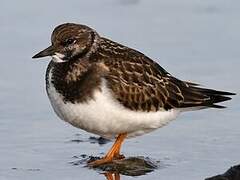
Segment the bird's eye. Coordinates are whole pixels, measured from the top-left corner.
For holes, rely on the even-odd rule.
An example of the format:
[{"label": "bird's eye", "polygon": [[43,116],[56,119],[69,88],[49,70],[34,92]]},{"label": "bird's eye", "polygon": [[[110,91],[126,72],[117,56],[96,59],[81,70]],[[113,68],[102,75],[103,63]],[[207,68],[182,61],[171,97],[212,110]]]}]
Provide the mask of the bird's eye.
[{"label": "bird's eye", "polygon": [[69,45],[75,43],[77,41],[74,39],[70,38],[65,41],[65,45]]}]

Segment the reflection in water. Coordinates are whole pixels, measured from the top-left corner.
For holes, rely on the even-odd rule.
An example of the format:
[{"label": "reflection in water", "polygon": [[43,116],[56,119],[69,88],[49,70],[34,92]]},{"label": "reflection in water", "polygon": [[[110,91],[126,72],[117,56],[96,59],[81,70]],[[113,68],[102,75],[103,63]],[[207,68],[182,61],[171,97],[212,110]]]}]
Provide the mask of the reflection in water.
[{"label": "reflection in water", "polygon": [[102,137],[92,136],[91,136],[88,138],[82,137],[81,134],[75,134],[75,135],[74,139],[72,139],[68,142],[79,143],[87,142],[91,144],[95,144],[104,145],[110,142],[111,141]]},{"label": "reflection in water", "polygon": [[106,180],[120,180],[121,178],[120,179],[120,174],[116,172],[108,172],[104,173],[104,174],[106,178]]},{"label": "reflection in water", "polygon": [[159,161],[154,161],[151,159],[147,157],[137,156],[139,157],[130,157],[120,160],[114,160],[113,162],[92,167],[93,166],[88,166],[88,163],[94,161],[98,159],[100,159],[100,157],[96,157],[85,155],[87,154],[83,154],[79,156],[72,156],[75,160],[69,163],[75,166],[84,165],[84,167],[87,167],[101,173],[102,174],[104,174],[107,180],[120,180],[120,175],[131,176],[141,176],[156,170],[159,166],[160,168]]},{"label": "reflection in water", "polygon": [[[151,172],[158,168],[160,166],[159,161],[156,161],[148,157],[139,156],[133,157],[128,157],[124,159],[118,160],[114,160],[114,161],[110,163],[93,166],[89,165],[89,163],[100,159],[101,157],[90,156],[85,154],[80,154],[82,155],[76,155],[72,157],[75,160],[69,163],[75,166],[79,166],[79,165],[93,169],[102,174],[104,174],[107,180],[120,180],[120,175],[131,176],[141,176]],[[77,134],[77,138],[73,138],[75,139],[70,141],[70,142],[79,143],[88,142],[101,145],[103,145],[109,142],[110,141],[104,140],[106,139],[96,137],[84,138]]]},{"label": "reflection in water", "polygon": [[159,167],[159,161],[154,161],[151,159],[147,157],[137,156],[139,157],[129,157],[124,159],[118,160],[114,160],[113,162],[96,166],[92,166],[88,165],[88,163],[96,160],[100,158],[101,157],[97,157],[89,156],[84,154],[82,155],[72,157],[76,160],[70,163],[75,166],[84,165],[84,167],[87,167],[101,173],[102,174],[104,174],[107,180],[120,180],[120,175],[131,176],[141,176],[151,172],[155,170]]},{"label": "reflection in water", "polygon": [[[118,160],[114,160],[113,162],[105,164],[103,164],[96,166],[90,168],[92,168],[98,171],[107,172],[113,172],[116,174],[120,174],[128,176],[141,176],[151,172],[158,168],[158,166],[157,162],[153,162],[150,158],[140,157],[129,157],[124,159]],[[90,161],[87,162],[95,161],[94,160],[92,157]]]}]

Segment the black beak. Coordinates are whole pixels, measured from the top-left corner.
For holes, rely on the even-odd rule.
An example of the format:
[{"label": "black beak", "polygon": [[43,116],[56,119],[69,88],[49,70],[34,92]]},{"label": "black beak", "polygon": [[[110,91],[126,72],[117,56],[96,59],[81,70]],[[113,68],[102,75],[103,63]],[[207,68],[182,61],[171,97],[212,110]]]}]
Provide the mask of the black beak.
[{"label": "black beak", "polygon": [[39,58],[43,57],[50,56],[54,55],[54,50],[53,46],[49,46],[49,47],[38,53],[31,58]]}]

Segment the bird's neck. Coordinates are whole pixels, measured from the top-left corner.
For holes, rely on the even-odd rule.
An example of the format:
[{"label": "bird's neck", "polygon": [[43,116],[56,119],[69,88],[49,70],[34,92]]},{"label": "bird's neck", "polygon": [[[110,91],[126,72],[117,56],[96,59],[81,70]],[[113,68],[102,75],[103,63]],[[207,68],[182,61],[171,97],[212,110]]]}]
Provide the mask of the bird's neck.
[{"label": "bird's neck", "polygon": [[96,31],[93,30],[91,33],[91,40],[90,45],[88,49],[88,51],[84,57],[85,58],[89,58],[94,54],[96,53],[98,49],[100,44],[100,40],[101,38]]},{"label": "bird's neck", "polygon": [[51,62],[48,67],[46,75],[46,83],[47,93],[50,87],[52,86],[59,93],[63,96],[65,102],[73,102],[71,103],[79,102],[83,102],[93,98],[93,93],[94,89],[98,88],[100,84],[100,78],[96,78],[93,73],[90,72],[92,64],[90,63],[86,60],[83,60],[77,63],[57,63]]}]

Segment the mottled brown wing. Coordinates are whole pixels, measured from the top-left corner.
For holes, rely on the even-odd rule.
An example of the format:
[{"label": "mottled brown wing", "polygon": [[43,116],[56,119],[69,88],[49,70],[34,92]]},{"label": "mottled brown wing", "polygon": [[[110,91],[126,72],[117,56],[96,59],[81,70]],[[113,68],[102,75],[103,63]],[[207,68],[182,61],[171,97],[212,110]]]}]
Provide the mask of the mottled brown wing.
[{"label": "mottled brown wing", "polygon": [[[181,81],[172,76],[159,65],[143,54],[137,51],[110,41],[111,47],[108,48],[108,44],[105,44],[104,49],[106,50],[104,54],[104,63],[109,67],[109,71],[106,75],[108,85],[112,91],[115,98],[126,107],[132,110],[139,111],[157,111],[162,109],[167,110],[174,108],[205,107],[215,107],[220,108],[223,106],[215,105],[215,103],[231,99],[222,95],[232,95],[232,93],[217,91],[209,89],[199,88],[197,84],[194,83]],[[104,43],[108,43],[108,39],[107,41]]]},{"label": "mottled brown wing", "polygon": [[174,107],[178,107],[180,102],[183,101],[183,98],[180,90],[177,85],[170,81],[171,77],[166,71],[153,61],[142,54],[136,51],[131,49],[127,49],[127,53],[123,53],[124,50],[115,51],[115,53],[109,54],[105,57],[105,64],[109,67],[109,71],[106,77],[108,84],[114,95],[117,100],[126,107],[132,110],[141,111],[156,111],[162,108],[166,109],[170,109]]}]

